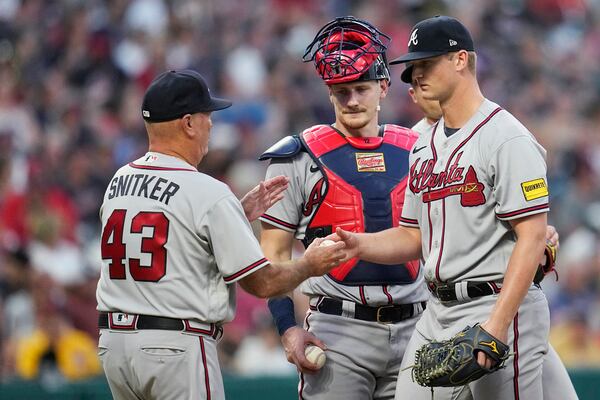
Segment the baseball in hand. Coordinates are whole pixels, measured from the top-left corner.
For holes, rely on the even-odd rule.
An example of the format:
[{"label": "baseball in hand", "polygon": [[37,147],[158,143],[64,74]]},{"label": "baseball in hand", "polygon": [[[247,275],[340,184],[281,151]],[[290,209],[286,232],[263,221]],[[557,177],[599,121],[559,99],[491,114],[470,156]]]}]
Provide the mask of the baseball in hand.
[{"label": "baseball in hand", "polygon": [[326,358],[325,352],[320,348],[314,345],[308,345],[305,349],[305,355],[308,361],[316,365],[320,369],[325,364]]},{"label": "baseball in hand", "polygon": [[334,245],[337,243],[335,241],[328,239],[326,239],[322,241],[319,246],[322,247]]}]

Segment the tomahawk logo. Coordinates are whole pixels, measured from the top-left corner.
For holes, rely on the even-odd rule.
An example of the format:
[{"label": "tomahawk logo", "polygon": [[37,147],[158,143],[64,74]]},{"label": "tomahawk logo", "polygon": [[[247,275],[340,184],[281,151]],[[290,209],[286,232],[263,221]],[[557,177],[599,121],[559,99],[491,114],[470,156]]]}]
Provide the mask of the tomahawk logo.
[{"label": "tomahawk logo", "polygon": [[306,203],[303,207],[303,216],[310,216],[313,212],[315,208],[322,202],[323,198],[323,190],[324,178],[321,178],[315,185],[312,189],[310,194]]},{"label": "tomahawk logo", "polygon": [[411,35],[408,44],[410,46],[412,44],[416,46],[418,43],[418,39],[417,34],[418,28],[414,30]]}]

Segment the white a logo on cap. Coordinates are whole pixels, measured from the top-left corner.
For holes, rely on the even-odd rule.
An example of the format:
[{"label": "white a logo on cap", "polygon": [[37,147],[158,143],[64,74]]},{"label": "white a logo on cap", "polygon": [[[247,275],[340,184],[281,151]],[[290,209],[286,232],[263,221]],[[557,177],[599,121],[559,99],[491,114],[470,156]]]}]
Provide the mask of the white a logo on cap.
[{"label": "white a logo on cap", "polygon": [[145,110],[142,111],[143,117],[149,118],[147,117],[150,117],[150,115],[149,111]]},{"label": "white a logo on cap", "polygon": [[417,35],[418,28],[411,33],[411,35],[408,44],[409,47],[411,44],[416,45],[418,44],[418,40]]},{"label": "white a logo on cap", "polygon": [[449,40],[449,45],[451,46],[455,46],[457,45],[457,41],[450,39]]}]

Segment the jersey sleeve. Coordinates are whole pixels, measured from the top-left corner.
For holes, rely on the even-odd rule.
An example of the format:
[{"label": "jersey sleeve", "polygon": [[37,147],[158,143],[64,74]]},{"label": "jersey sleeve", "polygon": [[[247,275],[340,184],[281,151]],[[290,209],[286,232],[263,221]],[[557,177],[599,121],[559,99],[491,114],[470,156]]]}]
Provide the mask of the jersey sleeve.
[{"label": "jersey sleeve", "polygon": [[207,213],[202,223],[209,232],[209,240],[217,266],[222,275],[225,282],[229,284],[242,278],[269,264],[262,251],[258,242],[244,213],[242,206],[237,198],[231,193],[214,204]]},{"label": "jersey sleeve", "polygon": [[[419,227],[418,217],[421,211],[421,207],[420,204],[421,200],[419,196],[412,192],[410,185],[412,178],[409,172],[409,175],[407,179],[407,183],[405,191],[404,201],[403,205],[400,219],[399,224],[410,227]],[[411,156],[409,159],[409,171],[411,171],[412,169],[410,167],[414,161]],[[415,146],[418,141],[413,144],[413,148]]]},{"label": "jersey sleeve", "polygon": [[400,219],[399,224],[402,225],[412,227],[419,227],[418,217],[420,210],[419,203],[420,199],[412,192],[408,186],[406,187],[404,202]]},{"label": "jersey sleeve", "polygon": [[298,174],[294,171],[293,159],[273,159],[266,171],[266,180],[281,174],[290,178],[288,187],[284,194],[283,198],[275,204],[264,214],[258,219],[263,222],[272,225],[280,229],[291,232],[295,232],[298,228],[298,224],[301,218],[300,212],[300,206],[303,202],[302,194],[300,189],[301,187]]},{"label": "jersey sleeve", "polygon": [[493,174],[494,194],[496,204],[495,211],[498,218],[502,220],[510,220],[549,211],[549,194],[546,175],[545,150],[531,137],[527,135],[522,135],[510,139],[501,145],[494,153],[491,158],[489,167]]}]

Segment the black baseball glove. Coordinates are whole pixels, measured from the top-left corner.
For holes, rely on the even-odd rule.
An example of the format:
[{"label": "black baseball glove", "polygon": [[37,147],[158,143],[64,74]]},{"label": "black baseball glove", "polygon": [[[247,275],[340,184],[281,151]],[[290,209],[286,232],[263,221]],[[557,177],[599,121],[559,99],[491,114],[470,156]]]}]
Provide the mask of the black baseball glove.
[{"label": "black baseball glove", "polygon": [[[420,385],[429,387],[440,386],[448,387],[461,386],[478,379],[503,367],[505,361],[509,355],[509,347],[485,331],[480,325],[476,324],[473,328],[468,326],[449,340],[441,342],[432,342],[424,345],[416,352],[415,361],[412,372],[414,380]],[[489,370],[480,366],[477,361],[477,351],[482,351],[496,362]]]},{"label": "black baseball glove", "polygon": [[546,258],[544,263],[539,265],[533,280],[534,284],[539,284],[543,280],[545,276],[551,272],[554,272],[558,281],[558,274],[555,268],[557,255],[557,247],[549,242],[546,242],[545,253]]}]

